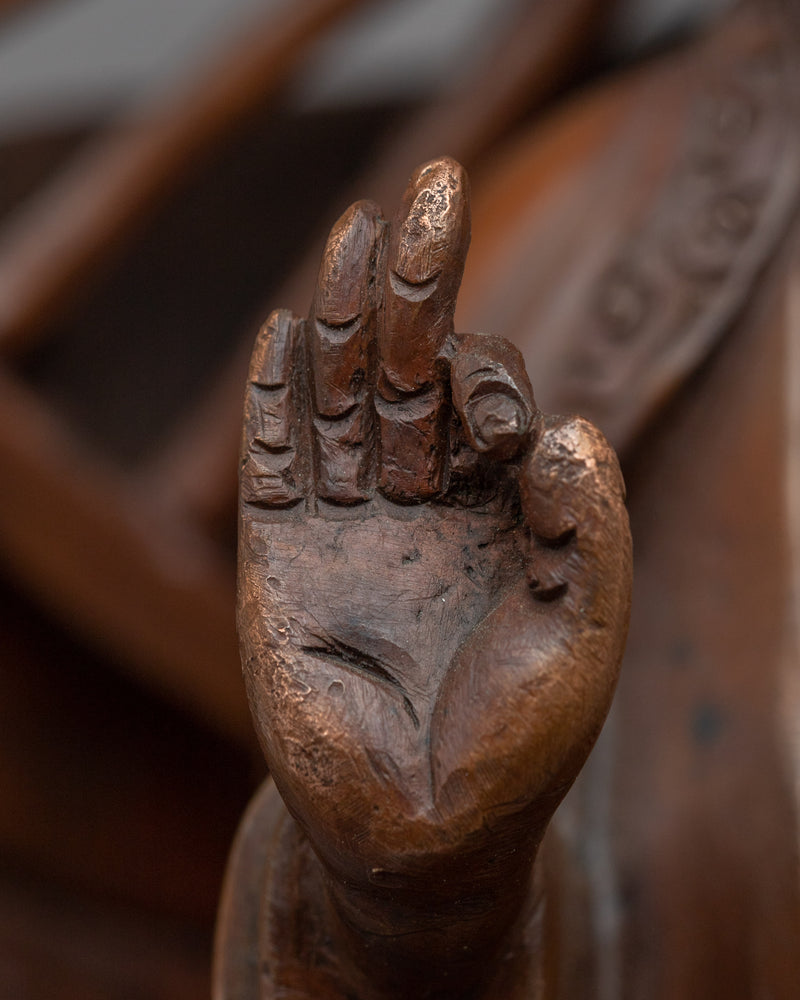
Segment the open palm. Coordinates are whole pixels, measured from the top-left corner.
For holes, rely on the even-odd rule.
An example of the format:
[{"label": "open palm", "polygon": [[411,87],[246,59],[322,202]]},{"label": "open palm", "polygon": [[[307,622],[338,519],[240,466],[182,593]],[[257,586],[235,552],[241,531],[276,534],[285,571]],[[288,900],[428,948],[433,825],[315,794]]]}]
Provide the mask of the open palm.
[{"label": "open palm", "polygon": [[498,337],[454,334],[453,314],[469,238],[468,182],[458,164],[442,158],[416,171],[391,230],[371,203],[356,203],[335,225],[326,249],[309,320],[274,312],[259,335],[251,365],[241,479],[239,624],[249,698],[271,772],[292,816],[318,859],[341,916],[351,929],[404,941],[400,951],[411,969],[414,949],[432,934],[474,954],[510,926],[523,903],[533,859],[549,818],[584,763],[608,710],[623,649],[630,595],[630,545],[619,466],[601,434],[583,420],[546,418],[537,411],[519,352]]}]

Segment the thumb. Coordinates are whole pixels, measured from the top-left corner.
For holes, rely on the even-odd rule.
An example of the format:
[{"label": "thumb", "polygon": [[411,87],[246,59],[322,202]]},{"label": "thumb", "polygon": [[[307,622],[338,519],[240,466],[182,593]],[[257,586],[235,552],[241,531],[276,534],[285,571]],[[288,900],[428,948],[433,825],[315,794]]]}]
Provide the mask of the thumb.
[{"label": "thumb", "polygon": [[579,417],[547,417],[542,421],[537,441],[523,461],[519,481],[523,515],[528,526],[527,575],[532,597],[542,602],[562,598],[568,607],[596,624],[609,625],[630,607],[631,541],[625,504],[625,488],[617,457],[602,433],[594,425]]},{"label": "thumb", "polygon": [[536,430],[534,442],[520,465],[520,490],[523,516],[528,528],[525,574],[458,652],[444,685],[432,725],[433,775],[438,807],[445,813],[465,816],[476,809],[487,823],[514,824],[513,814],[536,815],[529,836],[539,837],[556,806],[582,767],[609,710],[627,633],[631,591],[631,544],[622,478],[615,454],[601,433],[584,419],[543,417]]}]

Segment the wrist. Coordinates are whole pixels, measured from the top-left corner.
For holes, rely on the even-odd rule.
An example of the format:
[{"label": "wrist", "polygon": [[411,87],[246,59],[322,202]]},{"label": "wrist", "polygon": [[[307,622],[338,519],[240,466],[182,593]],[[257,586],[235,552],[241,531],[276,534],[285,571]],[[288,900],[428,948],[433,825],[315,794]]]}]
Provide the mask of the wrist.
[{"label": "wrist", "polygon": [[[456,868],[453,873],[439,877],[428,875],[416,883],[398,879],[391,885],[358,885],[329,874],[320,863],[324,885],[324,921],[342,961],[343,974],[355,984],[361,984],[358,996],[381,998],[416,996],[433,998],[456,997],[528,997],[540,959],[539,927],[543,905],[538,869],[530,858],[513,877],[496,886],[484,873],[460,874]],[[499,976],[504,984],[497,992],[494,985]]]}]

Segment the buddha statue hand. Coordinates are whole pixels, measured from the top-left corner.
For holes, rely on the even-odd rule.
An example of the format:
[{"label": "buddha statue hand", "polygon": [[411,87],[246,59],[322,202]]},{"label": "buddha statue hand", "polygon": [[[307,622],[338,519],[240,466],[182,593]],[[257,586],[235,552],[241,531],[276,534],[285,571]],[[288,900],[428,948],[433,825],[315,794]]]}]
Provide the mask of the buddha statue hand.
[{"label": "buddha statue hand", "polygon": [[622,479],[615,455],[599,431],[581,418],[550,418],[538,412],[520,353],[500,337],[454,333],[453,314],[469,241],[468,181],[460,165],[444,157],[417,169],[391,227],[372,203],[358,202],[339,219],[327,242],[309,319],[277,310],[260,331],[250,367],[242,457],[238,621],[248,695],[261,744],[287,812],[272,840],[285,868],[302,855],[285,924],[305,922],[306,931],[260,930],[287,940],[262,967],[262,996],[389,997],[525,997],[538,995],[536,854],[551,816],[585,762],[609,709],[625,641],[630,602],[631,550]]}]

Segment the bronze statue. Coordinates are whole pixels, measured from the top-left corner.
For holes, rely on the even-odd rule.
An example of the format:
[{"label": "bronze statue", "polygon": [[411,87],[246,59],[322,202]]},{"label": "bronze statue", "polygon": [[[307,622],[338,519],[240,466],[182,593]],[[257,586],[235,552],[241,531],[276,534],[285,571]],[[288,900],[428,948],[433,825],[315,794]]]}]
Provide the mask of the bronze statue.
[{"label": "bronze statue", "polygon": [[234,848],[220,914],[214,987],[217,1000],[268,998],[525,998],[547,996],[548,948],[539,851],[549,820],[587,758],[609,709],[624,646],[630,606],[631,552],[623,483],[615,455],[601,434],[584,419],[545,416],[537,410],[520,353],[502,338],[453,333],[453,315],[471,230],[467,177],[457,162],[443,157],[416,170],[391,228],[372,202],[355,203],[335,225],[326,246],[309,321],[277,310],[260,331],[250,367],[241,469],[238,621],[245,677],[256,728],[273,778],[253,801]]},{"label": "bronze statue", "polygon": [[[546,974],[557,964],[557,997],[631,1000],[795,998],[800,972],[798,661],[798,302],[800,191],[800,16],[793,0],[745,0],[669,50],[587,80],[607,6],[597,0],[536,1],[507,22],[491,60],[469,66],[468,86],[392,130],[380,164],[352,185],[388,205],[396,197],[397,175],[446,147],[474,169],[474,240],[459,302],[459,329],[500,331],[521,348],[544,410],[581,413],[599,426],[623,459],[637,557],[633,618],[610,723],[542,843],[539,868],[547,877]],[[247,344],[203,392],[187,380],[162,379],[179,420],[149,437],[139,459],[121,447],[120,425],[134,427],[149,410],[150,395],[116,389],[130,342],[147,355],[140,328],[190,331],[184,355],[199,379],[198,345],[223,333],[219,324],[193,322],[202,301],[238,299],[216,268],[218,179],[199,192],[189,180],[213,138],[220,155],[240,116],[283,80],[318,9],[349,6],[339,0],[284,11],[185,94],[102,135],[8,219],[0,270],[2,372],[0,542],[7,571],[73,629],[115,653],[104,666],[131,668],[138,682],[242,744],[253,729],[238,675],[229,538]],[[87,679],[44,648],[44,683],[21,662],[12,632],[3,649],[15,725],[4,727],[3,754],[11,795],[2,837],[8,855],[94,899],[125,899],[148,924],[156,911],[187,914],[192,928],[207,923],[229,814],[240,810],[230,789],[249,769],[217,757],[217,772],[233,772],[221,806],[218,781],[188,787],[183,739],[151,743],[159,781],[142,778],[142,756],[126,738],[130,708],[105,704],[95,718],[119,717],[89,733],[49,679],[55,674],[81,704]],[[218,295],[175,268],[143,317],[138,308],[143,250],[136,234],[145,216],[175,262],[194,239],[190,226],[173,245],[182,214],[156,213],[156,195],[178,188],[203,212]],[[264,792],[244,830],[236,864],[252,906],[226,911],[220,975],[258,961],[252,928],[267,892],[261,871],[284,871],[268,838],[270,793]],[[336,135],[306,120],[309,137],[279,157],[281,171],[262,173],[240,152],[271,197],[295,204],[284,185],[308,147],[347,150],[349,131]],[[252,269],[250,309],[281,270],[253,251],[226,202],[225,255]],[[273,299],[304,311],[319,259],[316,249],[308,279],[304,262]],[[63,745],[101,746],[102,777],[89,797],[83,758],[62,753]],[[31,921],[21,964],[39,969],[53,936]],[[341,471],[348,449],[318,455],[314,491],[338,488],[327,473]],[[283,262],[311,241],[300,212],[277,244]],[[106,282],[115,250],[125,246],[129,306]],[[400,507],[408,518],[460,510],[436,499]],[[254,461],[268,475],[297,456],[256,450]],[[348,481],[372,496],[375,471],[365,457]],[[147,976],[175,991],[173,950]],[[133,795],[152,825],[117,823]],[[63,406],[79,397],[84,375],[98,395],[87,411]],[[88,936],[69,949],[72,969],[98,950]],[[458,495],[460,469],[448,453],[446,491]],[[293,898],[270,889],[288,912],[300,912],[310,893]],[[332,506],[354,518],[383,500]],[[409,715],[401,691],[383,684],[388,704]],[[160,845],[134,868],[119,861],[156,842]],[[323,190],[342,184],[313,160]],[[112,962],[102,934],[105,962],[140,974],[138,962]],[[54,734],[66,718],[76,736],[60,743]],[[300,517],[299,503],[262,516]],[[400,678],[419,722],[420,697]],[[486,464],[514,476],[515,458]],[[318,421],[312,441],[332,441]],[[176,824],[160,808],[174,800]]]}]

